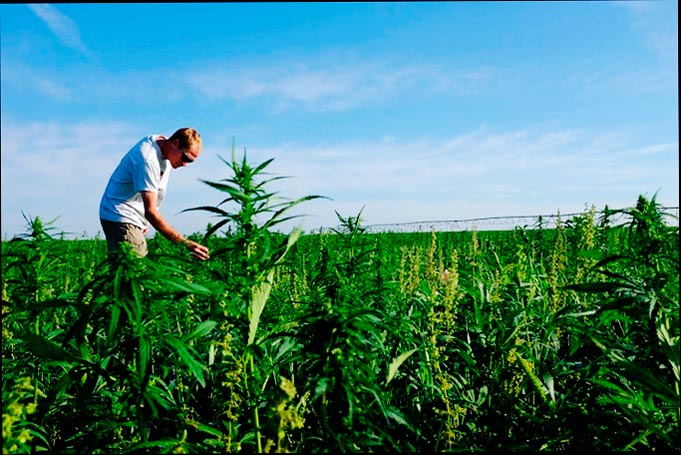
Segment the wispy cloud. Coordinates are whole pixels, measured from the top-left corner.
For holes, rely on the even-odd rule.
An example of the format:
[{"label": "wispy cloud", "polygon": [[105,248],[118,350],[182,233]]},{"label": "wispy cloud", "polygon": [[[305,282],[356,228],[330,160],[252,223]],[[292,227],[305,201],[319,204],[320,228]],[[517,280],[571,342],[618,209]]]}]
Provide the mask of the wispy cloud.
[{"label": "wispy cloud", "polygon": [[40,71],[22,63],[12,62],[3,65],[2,74],[3,83],[11,84],[16,87],[21,87],[25,89],[30,89],[31,92],[37,93],[48,98],[62,101],[67,100],[72,96],[73,91],[56,76],[52,76],[45,74]]},{"label": "wispy cloud", "polygon": [[277,113],[298,109],[310,112],[344,111],[395,99],[405,94],[416,97],[428,97],[440,94],[457,96],[483,93],[490,88],[497,91],[497,76],[493,68],[452,69],[438,62],[412,65],[381,58],[328,63],[330,57],[321,55],[307,60],[290,63],[268,58],[257,63],[229,60],[207,64],[193,63],[191,68],[179,68],[170,74],[151,68],[135,71],[114,72],[101,67],[92,68],[84,73],[79,69],[64,68],[48,70],[15,59],[6,62],[3,68],[3,82],[18,87],[31,89],[58,100],[73,95],[68,101],[113,100],[145,105],[150,102],[172,104],[192,97],[207,103],[219,103],[226,100],[241,103],[257,102],[267,111]]},{"label": "wispy cloud", "polygon": [[291,108],[303,108],[315,111],[340,111],[350,109],[371,102],[381,101],[409,91],[426,94],[447,91],[458,93],[478,92],[481,86],[488,84],[491,76],[489,68],[458,71],[442,67],[436,63],[413,65],[391,62],[387,59],[362,60],[329,62],[329,56],[319,56],[314,59],[292,63],[269,61],[251,67],[237,62],[206,71],[189,72],[185,77],[186,83],[209,99],[233,99],[239,101],[254,99],[268,100],[276,111],[281,111]]},{"label": "wispy cloud", "polygon": [[[660,1],[654,2],[622,1],[613,3],[626,9],[632,14],[634,19],[633,28],[641,34],[642,41],[663,63],[670,63],[677,67],[678,63],[678,22],[656,20],[663,16],[678,17],[678,1]],[[660,27],[666,23],[667,27]]]},{"label": "wispy cloud", "polygon": [[41,19],[57,38],[65,45],[79,52],[88,57],[93,57],[93,53],[82,42],[78,25],[70,18],[61,12],[54,6],[47,4],[30,4],[27,5],[36,16]]},{"label": "wispy cloud", "polygon": [[[329,196],[341,206],[364,203],[373,207],[364,214],[374,222],[414,221],[416,216],[429,212],[424,208],[439,204],[443,218],[513,214],[512,210],[532,211],[581,210],[584,203],[619,205],[632,203],[640,192],[655,191],[658,185],[664,186],[664,196],[678,205],[678,169],[668,164],[678,161],[678,143],[652,144],[642,147],[633,145],[625,135],[614,132],[608,134],[582,130],[541,131],[537,130],[495,131],[482,127],[477,130],[453,137],[438,140],[416,139],[398,144],[388,140],[358,143],[349,142],[333,146],[308,148],[302,144],[285,146],[259,151],[256,158],[280,157],[272,163],[273,173],[296,177],[280,182],[282,194],[299,194],[307,192]],[[614,200],[617,193],[614,188],[624,188],[629,200]],[[384,209],[401,205],[406,208],[394,211]]]},{"label": "wispy cloud", "polygon": [[134,71],[117,72],[98,67],[84,73],[79,69],[62,68],[57,72],[10,60],[3,64],[3,84],[34,91],[54,99],[81,103],[114,101],[137,105],[159,104],[171,105],[192,99],[207,104],[229,101],[245,106],[249,104],[274,114],[295,110],[311,112],[340,112],[387,103],[404,97],[421,102],[448,97],[453,100],[459,98],[522,97],[526,93],[544,90],[555,91],[560,87],[565,91],[641,94],[664,93],[677,90],[677,72],[662,68],[655,72],[633,68],[628,71],[603,69],[590,73],[580,66],[567,66],[556,69],[529,69],[520,63],[517,67],[494,67],[490,66],[459,68],[437,61],[415,65],[383,59],[358,60],[328,64],[326,57],[318,56],[305,62],[287,63],[269,59],[250,64],[235,60],[206,64],[194,63],[191,68],[179,68],[171,74],[163,74],[156,68]]}]

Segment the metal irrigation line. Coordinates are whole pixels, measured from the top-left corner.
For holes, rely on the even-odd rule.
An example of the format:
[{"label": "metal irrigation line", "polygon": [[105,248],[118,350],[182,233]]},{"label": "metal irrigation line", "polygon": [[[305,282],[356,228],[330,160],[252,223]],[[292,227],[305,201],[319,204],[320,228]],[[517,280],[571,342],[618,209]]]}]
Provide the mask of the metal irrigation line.
[{"label": "metal irrigation line", "polygon": [[[584,212],[576,213],[536,215],[502,216],[485,217],[457,220],[432,220],[396,223],[373,224],[365,226],[366,230],[372,232],[415,232],[434,229],[439,231],[461,225],[478,228],[491,225],[496,227],[503,226],[526,226],[531,223],[522,223],[521,220],[531,220],[533,225],[537,225],[540,220],[553,220],[559,218],[565,220],[577,216],[583,215]],[[678,226],[678,217],[679,207],[662,207],[661,209],[670,215],[672,225]],[[611,220],[616,222],[624,216],[619,212],[616,216],[613,214]],[[604,210],[595,212],[599,214],[605,214]],[[440,229],[435,229],[438,225]]]}]

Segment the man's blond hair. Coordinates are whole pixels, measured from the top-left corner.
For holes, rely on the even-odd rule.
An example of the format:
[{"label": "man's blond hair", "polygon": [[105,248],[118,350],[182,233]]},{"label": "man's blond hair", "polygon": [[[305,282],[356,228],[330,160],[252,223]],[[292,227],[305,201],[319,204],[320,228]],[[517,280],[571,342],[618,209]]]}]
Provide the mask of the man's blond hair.
[{"label": "man's blond hair", "polygon": [[192,145],[196,144],[200,151],[202,144],[202,140],[200,135],[198,131],[192,128],[180,128],[169,138],[169,142],[170,141],[178,140],[180,149],[185,150],[190,149]]}]

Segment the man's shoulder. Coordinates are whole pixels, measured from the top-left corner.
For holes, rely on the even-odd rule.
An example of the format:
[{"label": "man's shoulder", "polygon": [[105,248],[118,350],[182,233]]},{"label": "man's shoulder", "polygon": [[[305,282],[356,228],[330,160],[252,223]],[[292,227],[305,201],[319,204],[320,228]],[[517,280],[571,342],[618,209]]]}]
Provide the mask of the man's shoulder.
[{"label": "man's shoulder", "polygon": [[150,135],[141,139],[135,147],[131,151],[146,161],[149,160],[156,160],[157,156],[160,151],[160,149],[156,141],[158,137],[157,135]]}]

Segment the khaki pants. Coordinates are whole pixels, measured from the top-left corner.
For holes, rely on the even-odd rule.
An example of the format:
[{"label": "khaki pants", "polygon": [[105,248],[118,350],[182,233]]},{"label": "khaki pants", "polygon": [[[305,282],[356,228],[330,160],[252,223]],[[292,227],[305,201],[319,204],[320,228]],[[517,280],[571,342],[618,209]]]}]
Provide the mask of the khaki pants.
[{"label": "khaki pants", "polygon": [[123,242],[130,244],[134,252],[143,257],[148,254],[146,238],[142,229],[132,224],[126,223],[113,222],[108,220],[100,219],[101,224],[107,241],[108,252],[110,257],[114,256],[120,249],[120,244]]}]

